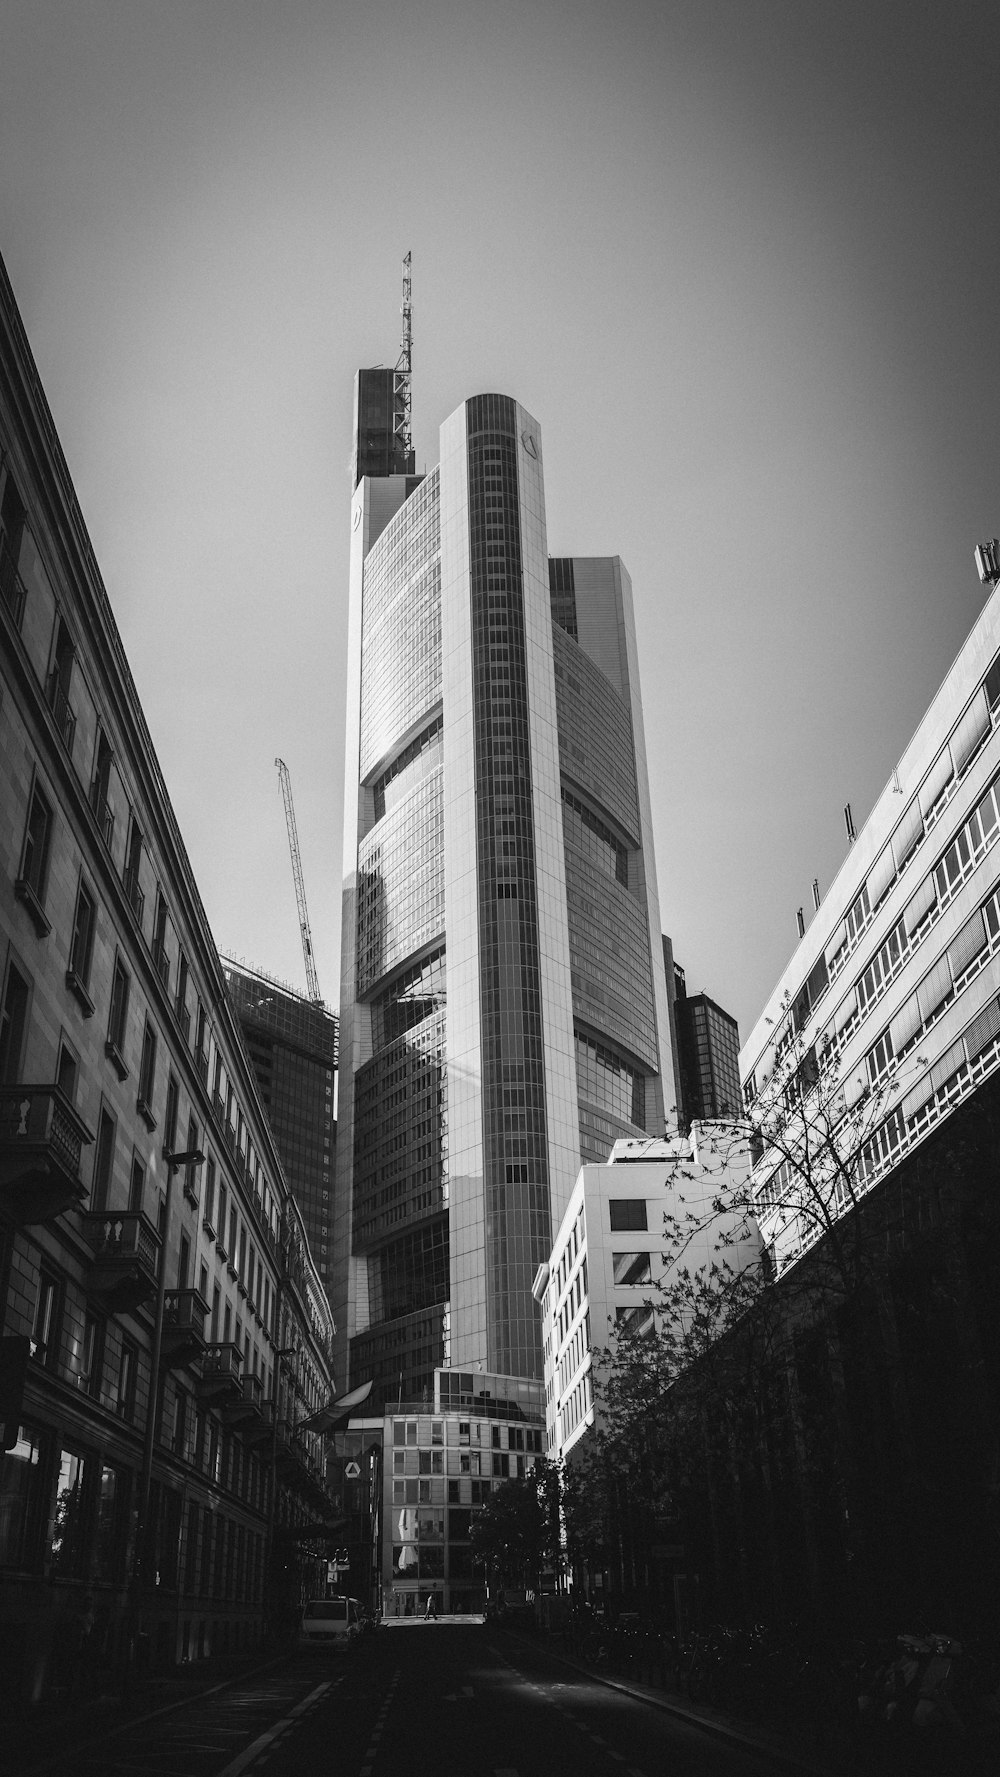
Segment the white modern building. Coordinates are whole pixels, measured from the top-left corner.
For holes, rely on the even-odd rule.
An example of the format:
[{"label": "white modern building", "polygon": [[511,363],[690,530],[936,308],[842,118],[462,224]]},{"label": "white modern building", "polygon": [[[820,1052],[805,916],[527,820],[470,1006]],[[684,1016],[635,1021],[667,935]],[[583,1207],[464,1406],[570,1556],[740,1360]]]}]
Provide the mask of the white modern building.
[{"label": "white modern building", "polygon": [[[386,473],[365,473],[387,426],[389,382],[361,373],[356,408],[358,480],[352,505],[340,1086],[333,1284],[342,1373],[374,1381],[373,1404],[431,1397],[438,1366],[541,1378],[541,1348],[531,1282],[565,1211],[582,1161],[602,1160],[620,1135],[663,1135],[672,1119],[675,1096],[630,582],[620,559],[548,557],[539,423],[510,397],[488,394],[465,401],[440,429],[440,465],[424,477],[404,472],[390,451]],[[372,386],[386,398],[365,417]]]},{"label": "white modern building", "polygon": [[736,1272],[758,1260],[762,1245],[754,1222],[739,1208],[719,1214],[714,1206],[718,1200],[744,1202],[752,1165],[748,1133],[742,1122],[695,1122],[688,1137],[617,1141],[607,1164],[582,1167],[548,1258],[535,1275],[534,1296],[541,1309],[546,1413],[546,1454],[555,1461],[569,1454],[598,1416],[594,1398],[594,1369],[618,1326],[633,1335],[650,1331],[656,1318],[657,1289],[668,1284],[682,1265],[694,1274],[723,1257]]},{"label": "white modern building", "polygon": [[[741,1052],[744,1101],[750,1114],[772,1136],[755,1170],[757,1217],[780,1274],[815,1243],[828,1223],[849,1209],[1000,1065],[1000,596],[994,583],[987,602],[854,843]],[[825,1159],[804,1169],[799,1158],[802,1139],[829,1139]]]}]

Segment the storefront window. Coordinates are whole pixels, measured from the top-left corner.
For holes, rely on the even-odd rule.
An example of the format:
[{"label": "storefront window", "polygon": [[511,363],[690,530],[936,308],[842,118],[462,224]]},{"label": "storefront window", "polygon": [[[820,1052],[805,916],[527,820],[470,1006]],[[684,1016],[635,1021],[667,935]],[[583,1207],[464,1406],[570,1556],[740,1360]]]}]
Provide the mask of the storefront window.
[{"label": "storefront window", "polygon": [[86,1463],[84,1458],[72,1451],[62,1450],[60,1454],[55,1513],[51,1545],[52,1572],[60,1577],[73,1577],[81,1572],[84,1552],[84,1533],[83,1512]]},{"label": "storefront window", "polygon": [[111,1582],[120,1577],[125,1510],[126,1490],[125,1477],[112,1466],[102,1465],[99,1478],[94,1553],[94,1576],[98,1581]]},{"label": "storefront window", "polygon": [[44,1476],[39,1434],[23,1424],[19,1429],[18,1438],[12,1449],[0,1455],[0,1567],[29,1568],[36,1564],[38,1529],[42,1514]]}]

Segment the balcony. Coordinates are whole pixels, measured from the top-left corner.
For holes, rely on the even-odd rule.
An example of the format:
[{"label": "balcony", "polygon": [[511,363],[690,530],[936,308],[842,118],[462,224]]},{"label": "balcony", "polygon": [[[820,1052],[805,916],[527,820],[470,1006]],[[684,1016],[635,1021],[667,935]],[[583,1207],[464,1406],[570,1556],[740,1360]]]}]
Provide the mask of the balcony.
[{"label": "balcony", "polygon": [[152,1222],[140,1211],[89,1213],[84,1219],[85,1236],[94,1254],[86,1281],[88,1294],[101,1300],[110,1313],[130,1312],[154,1295],[157,1285],[157,1267],[160,1237]]},{"label": "balcony", "polygon": [[223,1419],[226,1424],[246,1424],[252,1421],[260,1422],[262,1418],[263,1398],[263,1386],[259,1375],[249,1374],[243,1377],[241,1395],[226,1403],[223,1409]]},{"label": "balcony", "polygon": [[217,1342],[207,1345],[203,1356],[201,1374],[197,1386],[198,1399],[202,1402],[219,1402],[236,1399],[242,1392],[243,1355],[239,1346],[230,1342]]},{"label": "balcony", "polygon": [[210,1307],[197,1289],[166,1292],[164,1299],[164,1314],[161,1357],[163,1367],[172,1369],[185,1367],[205,1352],[204,1323]]},{"label": "balcony", "polygon": [[23,1226],[47,1221],[81,1203],[87,1195],[80,1174],[82,1146],[91,1144],[95,1138],[58,1086],[20,1084],[0,1088],[0,1205],[15,1222]]},{"label": "balcony", "polygon": [[241,1425],[241,1436],[244,1444],[256,1446],[270,1443],[274,1422],[272,1403],[261,1400],[258,1412],[243,1417]]}]

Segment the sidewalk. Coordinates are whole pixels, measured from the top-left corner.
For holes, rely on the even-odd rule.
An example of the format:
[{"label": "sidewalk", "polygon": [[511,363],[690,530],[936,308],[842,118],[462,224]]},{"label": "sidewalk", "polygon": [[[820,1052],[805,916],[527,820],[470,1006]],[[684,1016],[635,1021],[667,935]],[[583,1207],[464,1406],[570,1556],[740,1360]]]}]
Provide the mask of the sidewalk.
[{"label": "sidewalk", "polygon": [[287,1656],[286,1648],[253,1651],[199,1667],[173,1671],[167,1676],[148,1675],[134,1681],[125,1694],[115,1674],[96,1672],[93,1687],[86,1695],[72,1697],[66,1692],[47,1698],[43,1705],[5,1706],[0,1777],[38,1777],[65,1758],[68,1736],[76,1749],[101,1739],[123,1727],[150,1720],[271,1668]]},{"label": "sidewalk", "polygon": [[760,1752],[781,1768],[806,1773],[811,1777],[855,1777],[858,1767],[851,1746],[831,1744],[833,1736],[829,1729],[820,1730],[826,1743],[818,1746],[820,1735],[796,1724],[779,1731],[704,1704],[694,1704],[681,1694],[593,1668],[553,1645],[551,1641],[504,1628],[499,1632],[530,1646],[541,1648],[554,1659],[591,1680],[648,1703],[715,1736]]}]

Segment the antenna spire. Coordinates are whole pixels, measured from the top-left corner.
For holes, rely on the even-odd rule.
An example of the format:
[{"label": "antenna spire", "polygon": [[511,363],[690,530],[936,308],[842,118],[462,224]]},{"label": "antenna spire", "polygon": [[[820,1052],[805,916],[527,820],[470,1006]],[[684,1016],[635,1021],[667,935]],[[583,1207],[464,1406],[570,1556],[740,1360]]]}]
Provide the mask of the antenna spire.
[{"label": "antenna spire", "polygon": [[398,455],[406,462],[406,473],[413,471],[413,455],[411,413],[412,339],[412,297],[411,268],[412,254],[408,250],[402,262],[402,301],[401,305],[402,325],[400,353],[394,370],[393,387],[393,430]]}]

